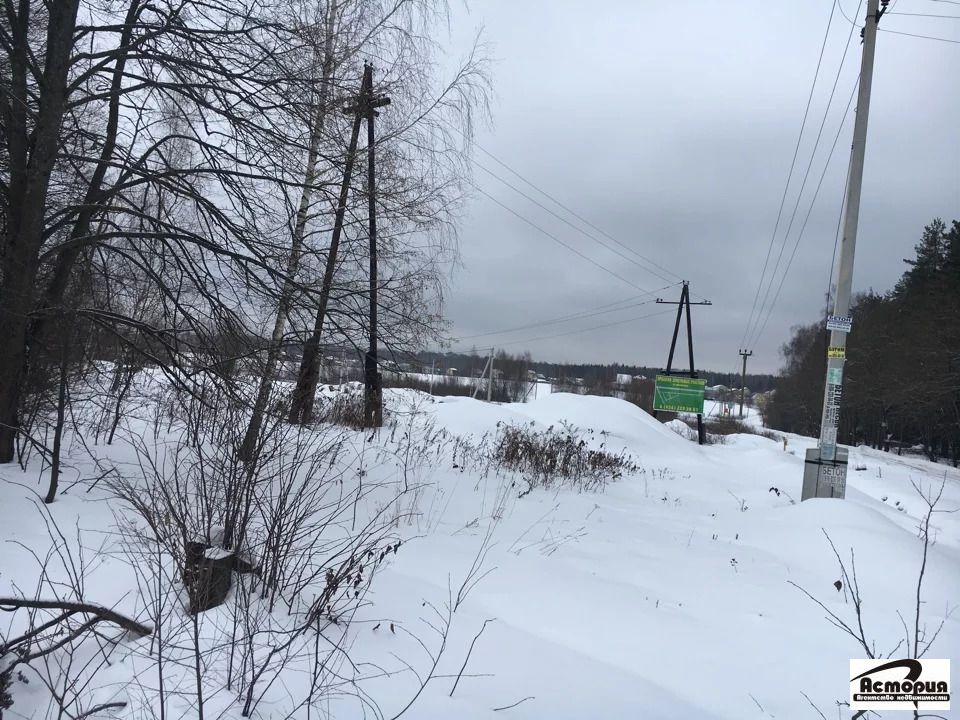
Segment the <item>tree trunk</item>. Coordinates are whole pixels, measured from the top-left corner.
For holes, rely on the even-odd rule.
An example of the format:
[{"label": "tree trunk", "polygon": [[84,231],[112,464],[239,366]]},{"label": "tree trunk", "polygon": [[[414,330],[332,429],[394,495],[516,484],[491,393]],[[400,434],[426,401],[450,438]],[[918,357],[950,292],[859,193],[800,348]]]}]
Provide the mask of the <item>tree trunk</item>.
[{"label": "tree trunk", "polygon": [[298,270],[308,216],[317,175],[316,169],[322,130],[325,124],[332,75],[335,69],[333,46],[337,0],[332,0],[327,10],[320,93],[310,133],[310,140],[303,187],[286,268],[286,276],[279,303],[267,356],[249,424],[245,434],[241,450],[243,460],[248,463],[253,457],[274,382],[294,289],[292,279]]},{"label": "tree trunk", "polygon": [[64,0],[50,5],[47,25],[45,66],[36,107],[36,122],[31,132],[28,116],[27,66],[29,13],[29,3],[20,3],[19,17],[10,11],[7,19],[15,48],[11,56],[8,116],[3,123],[9,152],[10,180],[7,190],[9,215],[0,253],[0,337],[4,342],[0,354],[0,463],[13,462],[19,423],[18,412],[22,391],[22,381],[28,358],[27,339],[28,323],[37,269],[37,259],[43,240],[44,219],[51,174],[59,149],[59,135],[67,97],[67,79],[79,0]]},{"label": "tree trunk", "polygon": [[320,341],[335,270],[340,239],[342,232],[346,207],[362,118],[359,111],[355,117],[346,159],[343,180],[337,206],[330,246],[328,250],[325,269],[313,331],[305,344],[296,386],[294,390],[289,417],[290,422],[296,424],[306,424],[312,419],[314,401],[319,378],[320,360]]},{"label": "tree trunk", "polygon": [[57,493],[60,468],[60,459],[63,429],[65,422],[65,412],[67,395],[68,365],[68,343],[64,342],[60,366],[59,390],[57,408],[57,420],[55,428],[49,485],[45,503],[50,504],[54,502]]}]

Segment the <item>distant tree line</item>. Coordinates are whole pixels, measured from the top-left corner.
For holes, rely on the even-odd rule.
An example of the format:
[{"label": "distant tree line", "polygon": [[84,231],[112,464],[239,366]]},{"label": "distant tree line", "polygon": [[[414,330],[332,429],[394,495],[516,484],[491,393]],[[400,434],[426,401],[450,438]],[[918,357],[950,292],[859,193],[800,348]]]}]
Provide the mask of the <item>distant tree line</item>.
[{"label": "distant tree line", "polygon": [[[851,444],[863,443],[884,448],[921,445],[929,459],[950,458],[956,467],[960,462],[960,221],[954,220],[950,226],[938,218],[926,226],[907,269],[893,290],[883,295],[870,291],[853,298],[851,314],[853,321],[844,369],[842,407],[839,429],[840,442]],[[785,362],[773,396],[764,408],[765,423],[772,427],[811,436],[819,435],[829,335],[823,320],[794,328],[781,352]]]},{"label": "distant tree line", "polygon": [[[637,366],[618,363],[603,364],[597,363],[565,364],[533,360],[529,352],[515,357],[528,370],[532,370],[538,374],[564,382],[574,378],[580,378],[586,387],[613,386],[618,375],[643,376],[651,380],[664,371],[662,367]],[[438,362],[445,369],[456,367],[458,374],[469,375],[483,371],[488,351],[472,351],[468,353],[459,353],[436,351],[420,353],[413,356],[413,360],[429,371],[431,362]],[[739,388],[741,383],[741,374],[716,372],[711,370],[698,370],[698,375],[706,380],[709,386],[720,385]],[[752,392],[767,392],[775,387],[776,375],[747,373],[746,385]],[[512,357],[500,350],[498,356]],[[496,367],[500,367],[500,363],[495,362]]]}]

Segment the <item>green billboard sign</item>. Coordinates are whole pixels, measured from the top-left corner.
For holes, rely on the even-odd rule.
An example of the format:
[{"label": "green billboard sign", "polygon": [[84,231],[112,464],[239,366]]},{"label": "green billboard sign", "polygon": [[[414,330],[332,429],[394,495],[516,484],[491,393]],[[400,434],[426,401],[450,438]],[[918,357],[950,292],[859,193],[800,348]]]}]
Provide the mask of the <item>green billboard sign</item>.
[{"label": "green billboard sign", "polygon": [[704,399],[706,380],[686,377],[657,375],[655,383],[654,410],[703,414]]}]

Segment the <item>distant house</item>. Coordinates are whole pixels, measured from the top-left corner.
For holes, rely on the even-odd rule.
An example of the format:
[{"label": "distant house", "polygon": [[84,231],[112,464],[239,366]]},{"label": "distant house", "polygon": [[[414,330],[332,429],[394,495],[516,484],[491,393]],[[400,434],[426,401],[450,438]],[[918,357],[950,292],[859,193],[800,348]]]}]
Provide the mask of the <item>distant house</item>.
[{"label": "distant house", "polygon": [[448,368],[447,367],[445,374],[448,376],[456,376],[458,372],[456,368],[452,367]]},{"label": "distant house", "polygon": [[615,384],[622,386],[628,385],[633,381],[633,376],[628,374],[616,374]]}]

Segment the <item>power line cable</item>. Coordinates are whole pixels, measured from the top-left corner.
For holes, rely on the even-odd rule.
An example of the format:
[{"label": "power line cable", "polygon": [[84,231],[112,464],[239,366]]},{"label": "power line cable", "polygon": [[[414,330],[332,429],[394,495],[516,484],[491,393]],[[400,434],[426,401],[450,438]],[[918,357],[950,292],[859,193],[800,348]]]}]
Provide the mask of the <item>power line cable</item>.
[{"label": "power line cable", "polygon": [[[806,226],[821,188],[842,131],[859,83],[859,75],[858,80],[855,84],[829,154],[815,192],[800,231],[795,242],[794,247],[782,276],[776,293],[770,305],[762,325],[756,335],[752,338],[751,347],[759,341],[778,299],[802,238]],[[836,254],[836,241],[835,239],[834,258]],[[833,271],[831,268],[831,279]]]},{"label": "power line cable", "polygon": [[960,44],[960,40],[959,40],[916,34],[882,28],[880,30],[887,33],[892,34],[937,41],[955,44]]},{"label": "power line cable", "polygon": [[[887,33],[937,41],[955,44],[960,44],[960,40],[911,33],[878,27],[878,31]],[[893,12],[892,9],[882,14],[910,16],[936,17],[954,19],[960,19],[960,16],[946,15],[927,15],[920,13]],[[859,27],[856,22],[847,16],[843,11],[842,6],[840,6],[840,11],[844,18],[853,26]],[[947,2],[947,0],[931,0]],[[960,1],[952,4],[960,5]]]},{"label": "power line cable", "polygon": [[[578,320],[633,308],[648,304],[654,301],[632,302],[643,297],[643,294],[629,299],[607,304],[591,309],[568,315],[502,330],[462,336],[453,339],[458,342],[476,338],[510,333],[574,320]],[[675,283],[653,291],[649,294],[657,293],[676,286],[680,283]],[[621,305],[625,302],[633,303],[619,307],[610,307],[614,305]]]},{"label": "power line cable", "polygon": [[[472,145],[514,176],[585,225],[617,245],[623,248],[650,265],[659,269],[671,276],[678,281],[683,280],[680,276],[640,253],[611,235],[590,221],[538,186],[488,150],[471,140]],[[481,166],[476,160],[469,156],[464,157],[509,186],[514,187],[492,172],[488,169]],[[447,126],[466,139],[470,139],[464,132],[447,121]],[[577,228],[581,232],[590,237],[592,237],[581,229]],[[529,196],[523,195],[534,202]],[[669,281],[668,277],[663,279]]]},{"label": "power line cable", "polygon": [[[812,168],[830,110],[849,49],[855,27],[851,26],[844,50],[823,116],[803,179],[792,213],[790,221],[786,230],[776,263],[772,272],[752,331],[749,332],[747,337],[751,337],[752,333],[756,331],[777,275],[783,256],[788,244],[790,235],[798,210],[803,198],[803,194]],[[753,344],[745,340],[744,348]],[[858,13],[862,3],[858,4]],[[830,158],[834,150],[831,147]],[[829,165],[829,157],[826,165]],[[840,122],[842,129],[843,121]],[[819,192],[819,185],[816,191]],[[846,115],[845,111],[844,120]]]},{"label": "power line cable", "polygon": [[625,278],[589,257],[570,245],[561,240],[556,236],[541,227],[518,212],[501,202],[479,187],[475,189],[493,202],[523,221],[547,237],[553,240],[585,260],[616,278],[645,294],[651,294],[647,290]]},{"label": "power line cable", "polygon": [[960,16],[952,15],[929,14],[925,13],[897,12],[891,11],[885,14],[892,15],[907,16],[931,18],[948,19],[955,19],[960,20]]},{"label": "power line cable", "polygon": [[[535,342],[567,336],[621,325],[634,322],[664,314],[674,313],[675,312],[672,308],[641,316],[590,327],[552,335],[507,342],[508,343],[498,343],[496,347],[502,347]],[[452,352],[465,352],[464,348]]]},{"label": "power line cable", "polygon": [[746,337],[750,329],[754,314],[757,308],[757,304],[779,227],[800,148],[822,63],[827,42],[835,11],[838,5],[837,0],[834,0],[823,39],[814,77],[808,97],[801,126],[786,183],[778,212],[774,229],[772,234],[750,314],[741,342],[742,347],[746,341]]},{"label": "power line cable", "polygon": [[673,283],[676,282],[645,266],[628,256],[611,247],[593,235],[587,232],[538,201],[501,177],[465,153],[460,153],[467,159],[476,166],[542,209],[559,220],[623,259],[666,282]]}]

